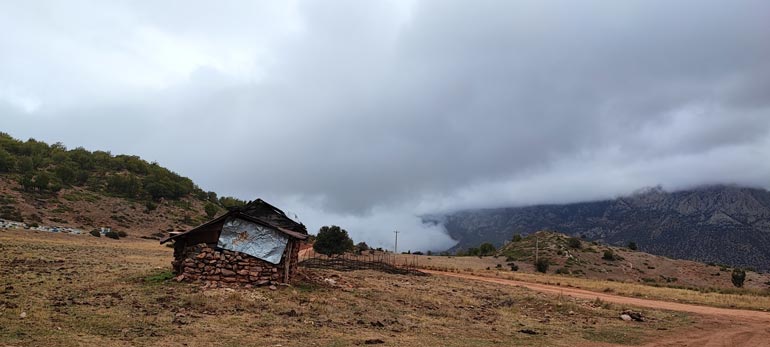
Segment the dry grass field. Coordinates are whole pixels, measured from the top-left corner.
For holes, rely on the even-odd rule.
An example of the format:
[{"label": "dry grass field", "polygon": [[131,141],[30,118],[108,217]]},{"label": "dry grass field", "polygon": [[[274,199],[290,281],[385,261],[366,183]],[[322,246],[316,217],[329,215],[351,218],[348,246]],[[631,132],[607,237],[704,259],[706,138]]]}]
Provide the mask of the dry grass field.
[{"label": "dry grass field", "polygon": [[[748,273],[747,277],[755,284],[745,288],[735,288],[731,286],[707,287],[700,287],[689,285],[685,287],[674,284],[663,285],[640,282],[617,276],[622,279],[603,280],[594,278],[585,278],[585,275],[537,274],[533,265],[522,262],[516,262],[520,269],[514,272],[506,267],[505,257],[481,257],[427,256],[399,255],[399,262],[415,262],[418,268],[517,280],[529,282],[578,288],[627,296],[696,304],[727,308],[735,308],[765,311],[770,311],[770,290],[762,281],[766,280],[767,274]],[[496,268],[497,264],[501,264],[500,269]]]},{"label": "dry grass field", "polygon": [[291,286],[274,291],[267,289],[203,289],[196,285],[167,281],[171,250],[152,241],[130,238],[122,240],[10,230],[0,232],[0,346],[211,346],[350,346],[368,344],[391,346],[493,346],[590,346],[616,344],[640,344],[692,324],[695,318],[686,314],[641,309],[648,318],[646,322],[626,322],[617,318],[623,307],[594,300],[582,300],[543,294],[521,288],[439,276],[415,276],[393,275],[370,271],[339,272],[328,270],[304,270],[302,278]]}]

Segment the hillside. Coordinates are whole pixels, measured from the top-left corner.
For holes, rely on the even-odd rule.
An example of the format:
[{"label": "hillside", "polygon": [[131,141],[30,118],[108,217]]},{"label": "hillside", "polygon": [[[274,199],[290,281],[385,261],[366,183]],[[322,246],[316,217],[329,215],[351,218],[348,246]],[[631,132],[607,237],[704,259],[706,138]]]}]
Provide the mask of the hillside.
[{"label": "hillside", "polygon": [[631,241],[636,242],[640,250],[654,254],[676,258],[743,266],[770,271],[770,192],[759,189],[717,185],[675,192],[666,192],[659,188],[651,189],[630,196],[609,200],[568,204],[463,211],[443,216],[426,218],[426,221],[443,223],[451,237],[459,242],[454,249],[475,247],[484,242],[491,242],[500,247],[515,234],[527,234],[536,230],[555,230],[566,234],[604,242],[615,245],[624,245]]},{"label": "hillside", "polygon": [[[549,262],[548,273],[558,273],[586,278],[624,282],[636,282],[653,285],[707,288],[732,288],[731,275],[733,269],[725,266],[711,265],[692,261],[672,259],[622,247],[615,247],[582,240],[559,233],[544,231],[538,231],[516,241],[508,243],[497,253],[509,262],[513,261],[521,267],[521,271],[535,271],[533,266],[535,254]],[[748,272],[745,287],[750,288],[767,289],[770,275]],[[611,252],[612,258],[605,255],[607,251]]]},{"label": "hillside", "polygon": [[188,178],[179,175],[155,163],[149,163],[137,156],[116,155],[103,151],[90,151],[83,148],[67,149],[61,142],[52,145],[34,140],[20,141],[0,132],[0,219],[25,223],[32,226],[69,227],[86,231],[107,226],[137,236],[152,236],[162,232],[188,229],[229,208],[241,205],[242,201],[229,197],[217,197],[216,193],[203,191]]}]

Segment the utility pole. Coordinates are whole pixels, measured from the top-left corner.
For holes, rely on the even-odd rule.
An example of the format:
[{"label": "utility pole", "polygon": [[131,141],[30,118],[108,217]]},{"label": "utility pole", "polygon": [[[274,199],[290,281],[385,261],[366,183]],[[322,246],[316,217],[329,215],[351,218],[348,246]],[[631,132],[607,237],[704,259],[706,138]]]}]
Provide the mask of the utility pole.
[{"label": "utility pole", "polygon": [[535,260],[535,264],[537,264],[539,259],[539,239],[537,235],[538,234],[535,234],[536,242],[536,249]]},{"label": "utility pole", "polygon": [[398,254],[397,250],[398,240],[398,233],[400,233],[400,231],[393,231],[395,235],[395,240],[394,253],[397,254]]}]

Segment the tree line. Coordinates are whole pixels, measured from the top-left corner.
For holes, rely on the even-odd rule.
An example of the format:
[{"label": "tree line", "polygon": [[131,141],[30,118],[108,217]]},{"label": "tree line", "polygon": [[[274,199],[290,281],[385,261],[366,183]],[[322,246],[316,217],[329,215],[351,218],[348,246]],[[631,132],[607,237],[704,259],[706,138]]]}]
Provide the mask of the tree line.
[{"label": "tree line", "polygon": [[136,200],[158,201],[162,199],[177,200],[184,197],[191,196],[210,203],[227,208],[242,206],[246,202],[232,197],[217,197],[216,193],[203,191],[190,179],[165,168],[154,162],[150,163],[135,155],[113,155],[107,151],[90,151],[80,147],[69,149],[59,142],[50,145],[32,138],[26,141],[20,141],[5,133],[0,133],[0,173],[14,177],[24,191],[45,194],[52,194],[69,187],[81,187],[108,195]]}]

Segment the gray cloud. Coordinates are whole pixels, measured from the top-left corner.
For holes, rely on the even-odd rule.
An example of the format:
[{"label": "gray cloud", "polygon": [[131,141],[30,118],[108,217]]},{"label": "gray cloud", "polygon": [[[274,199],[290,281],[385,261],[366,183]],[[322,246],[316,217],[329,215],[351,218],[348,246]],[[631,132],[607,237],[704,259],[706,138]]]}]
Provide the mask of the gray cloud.
[{"label": "gray cloud", "polygon": [[245,198],[263,197],[298,213],[312,229],[332,222],[347,225],[353,236],[386,246],[394,229],[403,230],[408,247],[438,249],[452,244],[437,228],[420,225],[417,215],[466,208],[607,198],[659,183],[670,189],[719,182],[767,186],[770,124],[770,4],[764,1],[679,1],[571,2],[567,1],[381,2],[342,1],[333,3],[293,2],[244,6],[240,3],[97,3],[29,5],[9,3],[0,6],[0,29],[16,34],[1,37],[0,74],[0,105],[3,129],[15,135],[140,155],[193,178],[204,188]]}]

